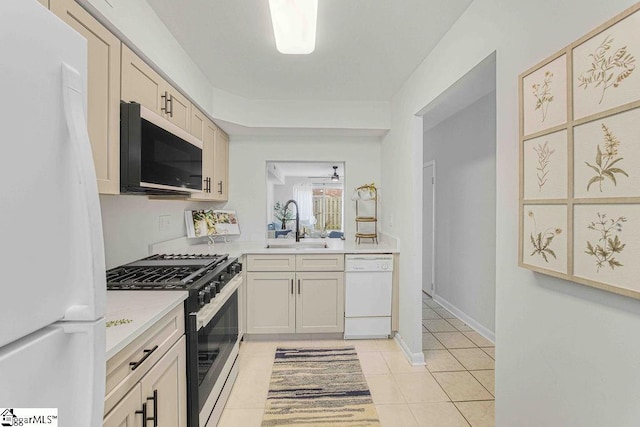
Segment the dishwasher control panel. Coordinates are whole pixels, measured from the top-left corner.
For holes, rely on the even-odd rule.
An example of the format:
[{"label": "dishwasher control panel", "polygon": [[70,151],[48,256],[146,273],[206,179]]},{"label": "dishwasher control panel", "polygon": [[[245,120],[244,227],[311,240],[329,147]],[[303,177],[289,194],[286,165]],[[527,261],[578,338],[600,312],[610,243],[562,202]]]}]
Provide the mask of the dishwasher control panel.
[{"label": "dishwasher control panel", "polygon": [[369,255],[346,255],[345,260],[345,272],[380,272],[393,271],[393,255],[375,254]]}]

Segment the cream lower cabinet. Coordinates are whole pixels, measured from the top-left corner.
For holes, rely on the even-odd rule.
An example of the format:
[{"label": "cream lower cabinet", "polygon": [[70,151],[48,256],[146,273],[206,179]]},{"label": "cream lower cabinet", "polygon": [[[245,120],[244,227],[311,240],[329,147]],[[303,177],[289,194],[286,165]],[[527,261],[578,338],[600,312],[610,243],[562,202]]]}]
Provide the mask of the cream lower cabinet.
[{"label": "cream lower cabinet", "polygon": [[297,284],[296,305],[296,333],[323,333],[342,332],[344,328],[344,272],[297,272],[296,277]]},{"label": "cream lower cabinet", "polygon": [[247,272],[247,333],[296,333],[296,300],[294,291],[295,273],[283,272]]},{"label": "cream lower cabinet", "polygon": [[[107,368],[104,427],[140,426],[175,427],[187,427],[186,372],[186,348],[184,332],[184,312],[181,305],[166,315],[152,326],[139,337],[107,361]],[[143,423],[143,415],[148,419]]]},{"label": "cream lower cabinet", "polygon": [[142,419],[143,416],[141,394],[141,387],[138,383],[109,413],[104,419],[103,427],[137,427],[144,425]]},{"label": "cream lower cabinet", "polygon": [[[343,268],[343,255],[247,255],[247,334],[300,333],[325,333],[344,332],[344,271],[325,271],[333,269]],[[332,257],[336,260],[317,267],[321,271],[295,271],[295,266],[303,264],[319,265],[316,260],[325,260]],[[272,271],[275,269],[285,269],[289,271]]]},{"label": "cream lower cabinet", "polygon": [[152,425],[162,427],[186,427],[186,365],[185,338],[184,335],[140,381],[142,398],[147,400],[147,415],[156,419]]}]

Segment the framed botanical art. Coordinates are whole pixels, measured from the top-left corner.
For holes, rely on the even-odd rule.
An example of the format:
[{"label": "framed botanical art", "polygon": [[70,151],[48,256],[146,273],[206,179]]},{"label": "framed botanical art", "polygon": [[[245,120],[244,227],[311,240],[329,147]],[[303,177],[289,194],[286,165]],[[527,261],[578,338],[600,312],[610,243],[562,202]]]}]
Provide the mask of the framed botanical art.
[{"label": "framed botanical art", "polygon": [[573,95],[574,119],[578,119],[637,101],[640,90],[640,70],[636,70],[638,58],[640,58],[640,39],[639,35],[640,21],[640,12],[636,11],[601,30],[572,49],[573,69]]},{"label": "framed botanical art", "polygon": [[640,2],[519,76],[520,164],[519,265],[524,268],[631,297],[640,299],[640,176],[640,70],[636,70],[636,58],[640,56]]},{"label": "framed botanical art", "polygon": [[544,65],[523,78],[523,94],[524,126],[524,134],[529,135],[567,123],[567,76],[566,55],[562,55]]}]

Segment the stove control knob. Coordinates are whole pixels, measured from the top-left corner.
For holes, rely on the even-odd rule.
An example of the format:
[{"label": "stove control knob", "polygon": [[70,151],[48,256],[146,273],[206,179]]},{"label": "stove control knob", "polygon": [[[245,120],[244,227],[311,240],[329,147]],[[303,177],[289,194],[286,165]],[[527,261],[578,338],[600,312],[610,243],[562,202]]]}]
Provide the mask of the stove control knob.
[{"label": "stove control knob", "polygon": [[212,295],[211,290],[211,286],[206,286],[202,292],[203,292],[203,296],[204,304],[208,304],[211,300],[214,295]]},{"label": "stove control knob", "polygon": [[222,286],[221,282],[217,281],[216,281],[212,283],[212,292],[214,292],[216,294],[220,293]]},{"label": "stove control knob", "polygon": [[203,307],[205,304],[205,293],[202,291],[201,290],[198,294],[198,303],[199,307]]},{"label": "stove control knob", "polygon": [[225,283],[227,280],[227,276],[224,274],[220,274],[217,279],[219,283]]}]

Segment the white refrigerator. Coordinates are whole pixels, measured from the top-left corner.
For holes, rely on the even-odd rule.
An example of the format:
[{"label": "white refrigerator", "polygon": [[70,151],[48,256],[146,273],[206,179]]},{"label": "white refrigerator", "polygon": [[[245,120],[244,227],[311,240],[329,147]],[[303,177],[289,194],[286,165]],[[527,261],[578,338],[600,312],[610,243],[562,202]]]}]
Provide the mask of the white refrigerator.
[{"label": "white refrigerator", "polygon": [[106,294],[103,238],[96,178],[86,124],[86,99],[87,49],[86,40],[34,0],[1,0],[0,6],[0,235],[0,425],[23,425],[9,423],[11,417],[27,417],[38,408],[54,408],[58,411],[57,421],[60,426],[81,427],[98,426],[102,424],[105,383],[105,308]]}]

